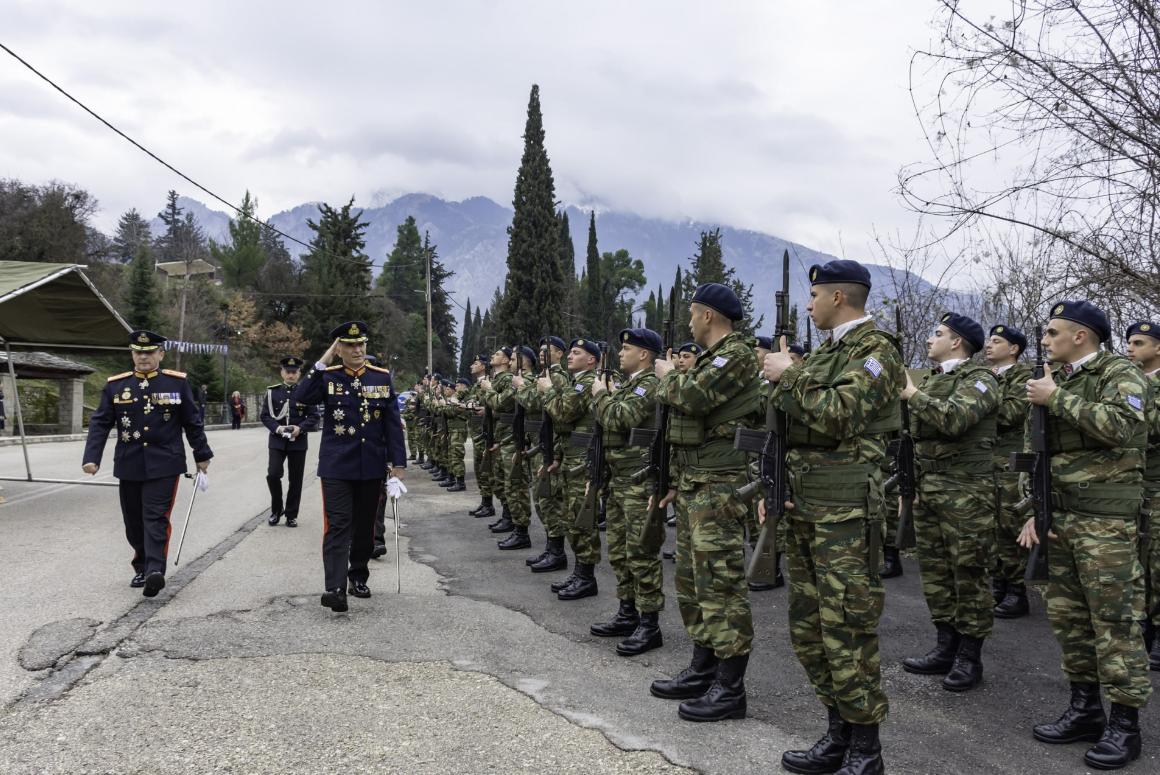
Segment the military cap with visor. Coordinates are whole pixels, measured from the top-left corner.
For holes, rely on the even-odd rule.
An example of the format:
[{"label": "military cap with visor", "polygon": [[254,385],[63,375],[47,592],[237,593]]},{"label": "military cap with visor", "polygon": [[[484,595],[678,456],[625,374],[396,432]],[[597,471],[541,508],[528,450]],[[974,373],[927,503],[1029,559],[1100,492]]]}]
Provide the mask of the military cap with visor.
[{"label": "military cap with visor", "polygon": [[288,357],[282,358],[280,362],[281,368],[287,371],[298,371],[304,366],[304,359],[290,356]]},{"label": "military cap with visor", "polygon": [[163,336],[147,330],[136,330],[128,334],[129,345],[132,350],[144,352],[163,349],[167,339]]},{"label": "military cap with visor", "polygon": [[348,344],[363,343],[369,341],[369,329],[366,323],[359,321],[350,321],[334,328],[330,333],[330,337]]}]

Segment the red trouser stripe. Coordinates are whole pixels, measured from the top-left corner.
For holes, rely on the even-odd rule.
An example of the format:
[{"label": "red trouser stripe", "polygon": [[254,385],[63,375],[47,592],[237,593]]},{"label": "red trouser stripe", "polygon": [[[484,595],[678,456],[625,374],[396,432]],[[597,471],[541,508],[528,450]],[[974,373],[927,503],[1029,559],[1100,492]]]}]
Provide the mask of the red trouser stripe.
[{"label": "red trouser stripe", "polygon": [[165,515],[167,526],[167,536],[165,546],[165,557],[167,557],[170,540],[172,532],[172,526],[170,516],[177,497],[179,487],[182,476],[178,475],[175,481],[174,489],[170,505]]}]

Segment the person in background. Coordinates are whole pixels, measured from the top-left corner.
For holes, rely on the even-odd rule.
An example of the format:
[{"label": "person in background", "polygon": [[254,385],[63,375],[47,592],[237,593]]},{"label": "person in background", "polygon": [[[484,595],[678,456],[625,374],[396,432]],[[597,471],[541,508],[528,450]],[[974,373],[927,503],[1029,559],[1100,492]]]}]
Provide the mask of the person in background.
[{"label": "person in background", "polygon": [[246,405],[238,391],[234,391],[229,400],[229,406],[231,417],[231,429],[240,429],[243,420],[246,412]]}]

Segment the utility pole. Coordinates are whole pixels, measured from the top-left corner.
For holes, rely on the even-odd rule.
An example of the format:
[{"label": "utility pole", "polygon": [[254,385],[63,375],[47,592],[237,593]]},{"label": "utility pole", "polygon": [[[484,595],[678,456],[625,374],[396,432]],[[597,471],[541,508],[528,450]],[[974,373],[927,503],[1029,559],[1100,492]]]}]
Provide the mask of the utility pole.
[{"label": "utility pole", "polygon": [[230,311],[227,305],[225,313],[225,347],[223,351],[223,400],[222,423],[225,424],[229,422],[228,409],[228,350],[230,329],[229,318]]},{"label": "utility pole", "polygon": [[427,325],[427,374],[433,374],[433,349],[431,275],[431,251],[429,243],[429,232],[426,232],[424,245],[426,269],[426,303]]}]

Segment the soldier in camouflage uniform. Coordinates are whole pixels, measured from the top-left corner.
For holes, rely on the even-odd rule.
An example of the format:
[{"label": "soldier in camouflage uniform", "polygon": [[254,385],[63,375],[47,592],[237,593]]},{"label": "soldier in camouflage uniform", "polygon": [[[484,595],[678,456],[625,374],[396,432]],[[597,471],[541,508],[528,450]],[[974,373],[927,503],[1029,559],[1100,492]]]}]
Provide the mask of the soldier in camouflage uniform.
[{"label": "soldier in camouflage uniform", "polygon": [[[1153,322],[1141,321],[1131,326],[1126,333],[1128,358],[1141,367],[1149,386],[1149,399],[1144,406],[1148,432],[1143,488],[1145,497],[1149,499],[1153,513],[1160,512],[1160,326]],[[1155,637],[1160,621],[1160,518],[1142,513],[1140,535],[1148,537],[1141,540],[1140,555],[1145,576],[1146,606],[1143,627],[1145,646],[1150,654],[1150,669],[1160,672],[1160,640]]]},{"label": "soldier in camouflage uniform", "polygon": [[1021,499],[1018,473],[1009,471],[1010,453],[1022,451],[1024,427],[1028,413],[1025,384],[1032,374],[1031,366],[1017,361],[1026,350],[1028,340],[1019,330],[1007,325],[996,325],[990,331],[985,349],[987,358],[998,381],[1001,401],[997,417],[998,433],[994,448],[998,503],[995,562],[992,574],[991,589],[995,604],[994,617],[1008,619],[1029,614],[1026,586],[1024,580],[1029,552],[1017,543],[1023,520],[1014,512],[1014,507]]},{"label": "soldier in camouflage uniform", "polygon": [[[508,371],[511,364],[512,348],[504,346],[498,349],[490,358],[494,376],[481,380],[480,385],[483,390],[482,401],[491,411],[493,421],[492,446],[490,450],[492,484],[494,497],[500,500],[502,510],[499,519],[488,526],[491,533],[501,533],[514,531],[506,490],[507,486],[507,478],[510,462],[503,459],[500,442],[511,433],[511,425],[500,420],[503,393],[510,387],[512,376]],[[514,406],[514,397],[509,396],[510,401]]]},{"label": "soldier in camouflage uniform", "polygon": [[982,680],[982,642],[993,634],[994,604],[986,582],[994,561],[996,495],[993,445],[996,437],[1000,390],[992,371],[969,360],[985,346],[983,329],[973,319],[953,312],[944,314],[933,335],[927,341],[929,359],[940,365],[916,388],[907,372],[907,384],[900,398],[909,402],[912,434],[915,441],[915,464],[918,480],[914,519],[917,541],[916,554],[924,593],[937,633],[936,647],[922,657],[904,659],[903,668],[919,675],[945,675],[942,684],[946,690],[960,692],[976,687]]},{"label": "soldier in camouflage uniform", "polygon": [[829,717],[828,731],[812,749],[783,753],[782,767],[798,773],[883,773],[879,726],[888,716],[888,703],[881,681],[877,628],[885,598],[877,567],[884,493],[882,465],[890,434],[901,427],[898,393],[906,383],[900,348],[894,336],[877,328],[865,309],[871,283],[869,271],[855,261],[836,260],[810,269],[811,299],[807,309],[818,329],[831,331],[830,339],[817,348],[803,364],[795,364],[787,351],[766,357],[764,375],[777,384],[769,399],[787,416],[788,470],[792,494],[787,506],[790,634],[793,647]]},{"label": "soldier in camouflage uniform", "polygon": [[752,427],[758,414],[761,379],[753,350],[734,325],[745,317],[738,295],[724,285],[711,283],[697,287],[690,305],[690,328],[697,343],[705,348],[689,371],[681,374],[668,360],[658,360],[654,369],[661,381],[657,398],[673,407],[667,431],[678,475],[662,505],[674,501],[677,520],[675,587],[683,622],[695,648],[690,666],[673,679],[653,682],[650,692],[660,698],[686,700],[680,704],[679,717],[692,721],[715,721],[746,717],[745,676],[754,634],[744,567],[746,509],[736,496],[736,488],[747,481],[748,455],[732,449],[736,427]]},{"label": "soldier in camouflage uniform", "polygon": [[416,460],[418,455],[416,414],[417,410],[419,385],[417,382],[412,389],[412,394],[405,401],[401,414],[406,426],[406,439],[409,455],[408,460]]},{"label": "soldier in camouflage uniform", "polygon": [[[675,351],[670,359],[673,363],[676,370],[682,374],[687,372],[693,365],[703,350],[701,346],[693,342],[689,342],[682,345]],[[680,474],[679,465],[677,459],[671,459],[670,464],[670,481],[675,482],[680,480]],[[676,550],[662,550],[661,558],[675,562]],[[669,526],[676,527],[676,517],[675,513],[666,521]]]},{"label": "soldier in camouflage uniform", "polygon": [[465,450],[468,431],[468,421],[472,413],[466,406],[467,393],[471,382],[465,378],[458,378],[454,384],[452,393],[445,408],[449,428],[448,457],[449,471],[454,481],[446,487],[448,492],[461,492],[466,490],[465,477],[466,470],[465,461]]},{"label": "soldier in camouflage uniform", "polygon": [[[778,524],[775,535],[775,547],[777,572],[773,583],[748,582],[749,592],[767,591],[784,586],[785,582],[781,567],[785,550],[786,532],[786,525],[783,521]],[[746,527],[749,547],[755,551],[759,533],[758,516],[759,501],[755,498],[747,504],[747,522]],[[773,344],[769,336],[757,336],[754,349],[760,371],[766,356],[773,351]],[[769,382],[763,378],[760,412],[764,416],[769,387]],[[756,463],[752,463],[750,467],[752,472],[756,473]]]},{"label": "soldier in camouflage uniform", "polygon": [[[528,459],[517,454],[517,442],[513,425],[507,436],[502,439],[501,452],[507,473],[505,506],[510,510],[514,529],[508,537],[497,542],[501,550],[513,550],[531,547],[529,532],[531,517],[531,501],[529,487],[530,463]],[[531,347],[513,348],[513,362],[510,367],[513,377],[499,398],[498,405],[511,407],[503,410],[514,414],[517,410],[517,391],[527,383],[534,383],[536,378],[535,368],[537,360]],[[526,432],[522,441],[525,451],[529,446]]]},{"label": "soldier in camouflage uniform", "polygon": [[[561,463],[564,479],[564,516],[569,525],[569,540],[576,558],[573,573],[566,579],[550,586],[560,600],[573,600],[597,594],[599,589],[593,572],[601,557],[600,535],[596,528],[576,528],[575,523],[583,505],[588,478],[582,470],[568,477],[567,473],[584,464],[586,449],[565,442]],[[551,374],[547,388],[540,379],[540,387],[547,391],[544,405],[552,416],[555,430],[562,435],[569,435],[574,431],[591,433],[594,429],[592,407],[591,385],[597,378],[596,368],[600,352],[599,342],[579,337],[570,343],[567,361],[572,383],[565,388],[558,376]]]},{"label": "soldier in camouflage uniform", "polygon": [[644,456],[646,448],[628,444],[633,428],[651,429],[655,424],[657,378],[653,364],[663,348],[661,337],[650,329],[621,330],[620,370],[629,376],[610,392],[601,379],[593,382],[594,417],[602,425],[605,453],[611,475],[606,487],[608,559],[616,578],[619,610],[612,620],[592,625],[589,632],[600,637],[629,636],[617,646],[617,653],[623,656],[638,655],[663,645],[663,637],[659,625],[659,613],[664,607],[663,580],[658,548],[641,548],[638,540],[647,514],[652,487],[649,483],[633,484],[632,475],[645,467]]},{"label": "soldier in camouflage uniform", "polygon": [[432,413],[436,418],[434,444],[437,468],[432,470],[432,480],[441,486],[448,487],[455,482],[450,470],[450,413],[448,409],[448,400],[453,391],[453,384],[450,380],[440,379],[435,392],[435,399]]},{"label": "soldier in camouflage uniform", "polygon": [[472,437],[473,449],[473,468],[481,496],[481,504],[467,514],[477,518],[495,516],[493,501],[492,479],[490,467],[484,467],[484,436],[483,421],[484,417],[483,390],[480,383],[486,376],[490,358],[483,354],[477,354],[471,365],[472,382],[464,399],[465,404],[470,407],[478,422],[470,422],[468,427]]},{"label": "soldier in camouflage uniform", "polygon": [[[552,447],[540,451],[538,461],[533,466],[537,479],[542,475],[542,466],[549,466],[550,495],[535,498],[535,507],[544,525],[547,536],[547,547],[541,555],[528,558],[526,562],[534,574],[567,569],[568,565],[565,549],[565,541],[573,524],[566,518],[564,477],[560,469],[569,436],[553,423]],[[572,385],[570,376],[562,364],[566,348],[562,338],[550,335],[540,339],[541,356],[540,361],[545,370],[536,381],[528,381],[521,394],[529,411],[534,408],[541,419],[548,402],[557,392],[570,390]]]},{"label": "soldier in camouflage uniform", "polygon": [[[1143,575],[1135,547],[1136,520],[1142,505],[1142,479],[1148,432],[1143,410],[1148,388],[1143,372],[1126,359],[1098,348],[1112,333],[1105,314],[1091,303],[1067,301],[1054,305],[1042,342],[1055,369],[1046,366],[1044,378],[1027,381],[1028,402],[1048,409],[1047,435],[1054,511],[1048,546],[1049,581],[1046,597],[1048,615],[1061,650],[1063,671],[1071,683],[1072,701],[1059,721],[1034,727],[1033,736],[1044,743],[1097,742],[1085,753],[1084,764],[1097,769],[1118,769],[1141,756],[1139,709],[1145,706],[1151,693],[1147,656],[1138,623],[1144,615]],[[1028,548],[1038,542],[1033,519],[1026,522],[1019,540]],[[1111,715],[1106,717],[1100,696],[1101,683],[1111,702]],[[1030,449],[1030,421],[1025,446]]]}]

